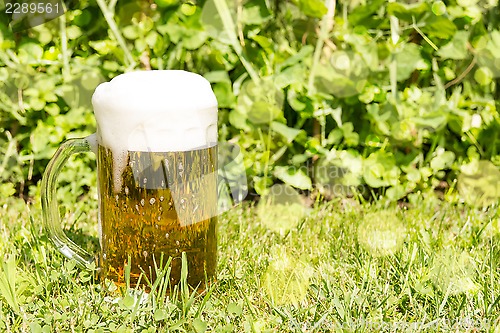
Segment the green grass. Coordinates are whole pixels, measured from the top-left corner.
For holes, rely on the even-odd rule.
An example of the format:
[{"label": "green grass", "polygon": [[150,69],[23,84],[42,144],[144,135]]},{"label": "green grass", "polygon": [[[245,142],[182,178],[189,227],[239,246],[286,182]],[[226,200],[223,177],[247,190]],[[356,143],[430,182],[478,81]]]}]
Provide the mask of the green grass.
[{"label": "green grass", "polygon": [[[235,208],[219,219],[219,258],[218,281],[204,294],[193,293],[184,285],[169,297],[159,288],[148,295],[135,290],[114,290],[113,285],[95,282],[92,273],[78,268],[55,251],[42,230],[38,205],[27,206],[21,200],[5,199],[0,204],[0,252],[4,259],[0,267],[0,332],[326,332],[335,331],[358,332],[400,331],[423,332],[498,332],[497,319],[500,315],[500,271],[498,267],[500,256],[500,216],[498,207],[480,210],[433,200],[423,201],[412,207],[398,207],[380,204],[361,204],[345,200],[316,205],[298,224],[276,232],[269,228],[269,221],[260,221],[256,209],[247,205]],[[80,204],[76,214],[69,214],[72,236],[90,249],[96,249],[95,207]]]}]

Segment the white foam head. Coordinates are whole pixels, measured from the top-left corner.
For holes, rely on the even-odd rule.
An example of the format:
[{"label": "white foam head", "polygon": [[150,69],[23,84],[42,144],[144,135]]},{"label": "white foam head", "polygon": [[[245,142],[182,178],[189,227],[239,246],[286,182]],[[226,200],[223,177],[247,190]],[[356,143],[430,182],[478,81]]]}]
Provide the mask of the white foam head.
[{"label": "white foam head", "polygon": [[99,144],[111,150],[117,166],[114,171],[114,176],[120,176],[124,166],[127,151],[169,152],[176,151],[187,151],[215,145],[217,141],[217,101],[208,81],[200,75],[180,70],[154,70],[152,71],[139,71],[122,74],[114,78],[109,82],[100,84],[93,93],[92,102],[97,122],[97,139]]},{"label": "white foam head", "polygon": [[208,81],[198,74],[177,70],[156,70],[152,71],[139,71],[122,74],[114,78],[109,82],[99,85],[95,90],[92,101],[98,126],[98,140],[100,144],[113,150],[146,151],[162,152],[169,151],[186,151],[214,144],[217,140],[217,101]]}]

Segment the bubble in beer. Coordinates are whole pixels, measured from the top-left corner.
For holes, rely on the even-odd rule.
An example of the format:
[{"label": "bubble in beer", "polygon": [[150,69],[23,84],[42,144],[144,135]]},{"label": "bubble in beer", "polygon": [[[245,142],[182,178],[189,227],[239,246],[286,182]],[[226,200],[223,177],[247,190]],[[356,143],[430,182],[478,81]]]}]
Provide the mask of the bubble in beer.
[{"label": "bubble in beer", "polygon": [[145,206],[145,201],[146,200],[142,199],[140,201],[141,206]]},{"label": "bubble in beer", "polygon": [[151,198],[149,202],[151,206],[152,205],[155,203],[156,199],[155,198]]}]

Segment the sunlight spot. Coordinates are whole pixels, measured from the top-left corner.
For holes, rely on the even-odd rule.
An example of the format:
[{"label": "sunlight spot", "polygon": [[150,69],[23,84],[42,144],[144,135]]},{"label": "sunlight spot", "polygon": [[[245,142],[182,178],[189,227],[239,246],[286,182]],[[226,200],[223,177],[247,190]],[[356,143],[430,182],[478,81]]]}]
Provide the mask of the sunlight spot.
[{"label": "sunlight spot", "polygon": [[483,238],[490,238],[500,234],[500,218],[492,218],[487,224],[484,228],[481,234],[482,239]]},{"label": "sunlight spot", "polygon": [[431,272],[431,278],[434,284],[444,293],[448,293],[454,295],[464,293],[476,293],[479,289],[479,285],[475,281],[475,276],[476,266],[473,258],[468,253],[464,252],[459,253],[455,250],[451,249],[447,249],[442,251],[435,256]]},{"label": "sunlight spot", "polygon": [[306,211],[299,193],[289,185],[278,184],[271,187],[268,193],[262,196],[261,200],[258,205],[257,210],[258,215],[262,223],[270,230],[283,234],[288,231],[297,226],[304,216]]},{"label": "sunlight spot", "polygon": [[467,204],[479,207],[485,207],[497,203],[500,197],[500,171],[492,162],[485,160],[479,160],[461,166],[461,172],[458,177],[458,190],[462,198]]},{"label": "sunlight spot", "polygon": [[379,212],[369,213],[365,215],[358,228],[358,241],[361,246],[373,256],[383,256],[392,255],[400,249],[406,237],[406,229],[403,224],[394,211],[381,211]]},{"label": "sunlight spot", "polygon": [[271,249],[272,257],[269,265],[266,271],[262,277],[261,284],[266,294],[270,299],[272,303],[277,305],[290,304],[296,305],[306,297],[309,286],[309,280],[313,274],[313,268],[308,264],[287,251],[283,246],[276,245]]}]

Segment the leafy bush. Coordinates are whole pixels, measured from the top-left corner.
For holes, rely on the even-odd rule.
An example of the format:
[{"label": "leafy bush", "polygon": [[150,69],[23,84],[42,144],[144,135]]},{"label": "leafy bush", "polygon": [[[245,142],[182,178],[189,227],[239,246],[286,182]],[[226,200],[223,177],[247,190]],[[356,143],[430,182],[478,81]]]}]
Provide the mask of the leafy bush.
[{"label": "leafy bush", "polygon": [[[15,33],[0,22],[1,107],[0,151],[6,156],[0,167],[3,183],[0,194],[27,194],[28,185],[35,185],[54,150],[66,137],[89,135],[95,128],[89,98],[97,84],[122,72],[135,69],[185,69],[203,74],[212,84],[220,105],[220,139],[238,143],[244,152],[248,177],[255,192],[262,195],[273,183],[281,182],[306,191],[318,190],[326,196],[362,194],[384,194],[393,200],[414,196],[427,189],[454,189],[457,175],[481,159],[500,167],[500,118],[497,110],[500,43],[497,1],[436,1],[426,0],[402,2],[346,0],[240,1],[211,0],[191,2],[173,0],[104,2],[80,1],[62,17],[26,31]],[[76,157],[75,166],[80,174],[90,174],[91,158]],[[88,185],[92,180],[79,178],[77,187]],[[74,181],[70,173],[64,181]]]}]

